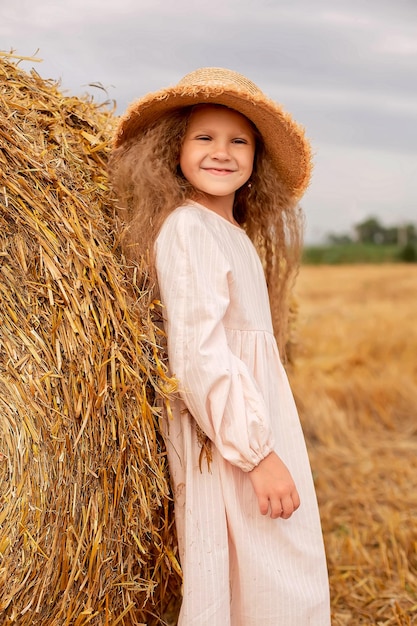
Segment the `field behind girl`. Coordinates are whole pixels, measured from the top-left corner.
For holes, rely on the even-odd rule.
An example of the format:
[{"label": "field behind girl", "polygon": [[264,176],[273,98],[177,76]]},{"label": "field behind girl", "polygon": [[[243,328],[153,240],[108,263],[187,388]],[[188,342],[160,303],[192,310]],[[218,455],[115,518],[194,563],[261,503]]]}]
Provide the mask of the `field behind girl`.
[{"label": "field behind girl", "polygon": [[294,361],[289,373],[306,435],[319,500],[329,566],[334,626],[368,624],[404,626],[417,623],[417,326],[417,265],[303,266],[297,282],[296,294],[298,307]]}]

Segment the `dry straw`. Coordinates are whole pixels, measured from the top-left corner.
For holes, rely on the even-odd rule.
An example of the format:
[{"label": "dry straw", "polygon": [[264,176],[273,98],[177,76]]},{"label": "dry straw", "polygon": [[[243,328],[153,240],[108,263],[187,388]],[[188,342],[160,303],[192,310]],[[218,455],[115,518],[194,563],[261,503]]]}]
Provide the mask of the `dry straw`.
[{"label": "dry straw", "polygon": [[27,75],[12,58],[0,57],[0,574],[0,624],[64,626],[164,624],[163,616],[175,615],[180,583],[165,455],[158,433],[159,412],[157,398],[166,398],[173,388],[158,347],[162,336],[149,315],[153,306],[144,287],[137,286],[134,299],[129,295],[125,268],[118,252],[114,219],[108,191],[105,164],[114,118],[108,109],[96,105],[90,100],[64,96],[53,82],[43,80],[33,71]]},{"label": "dry straw", "polygon": [[298,340],[291,380],[302,416],[318,493],[329,566],[332,602],[333,626],[410,626],[417,623],[417,430],[416,425],[417,387],[417,265],[372,266],[302,267],[297,289],[299,299]]}]

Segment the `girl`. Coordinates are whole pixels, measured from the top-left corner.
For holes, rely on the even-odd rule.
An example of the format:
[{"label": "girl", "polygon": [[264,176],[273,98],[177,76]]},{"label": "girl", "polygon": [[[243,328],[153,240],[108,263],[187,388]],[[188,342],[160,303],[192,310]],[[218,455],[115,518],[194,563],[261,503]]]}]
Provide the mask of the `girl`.
[{"label": "girl", "polygon": [[251,82],[233,71],[207,67],[188,74],[177,86],[150,94],[133,104],[118,124],[110,167],[122,218],[129,227],[124,246],[129,256],[138,259],[151,250],[151,272],[155,272],[163,307],[170,372],[179,380],[180,392],[173,409],[174,418],[163,422],[175,502],[175,512],[183,580],[183,597],[179,623],[183,626],[325,626],[330,625],[327,572],[315,493],[301,427],[274,335],[273,323],[280,348],[284,346],[289,290],[296,268],[301,236],[301,218],[296,205],[310,177],[310,149],[299,126]]}]

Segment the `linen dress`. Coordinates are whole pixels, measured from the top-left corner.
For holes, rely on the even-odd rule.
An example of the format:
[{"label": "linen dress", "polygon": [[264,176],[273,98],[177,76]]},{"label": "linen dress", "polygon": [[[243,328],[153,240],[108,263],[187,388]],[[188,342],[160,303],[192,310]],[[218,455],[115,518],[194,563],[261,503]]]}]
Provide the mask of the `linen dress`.
[{"label": "linen dress", "polygon": [[[268,294],[263,271],[257,252],[245,232],[214,212],[193,201],[175,210],[165,221],[155,244],[157,274],[164,313],[170,371],[179,381],[181,398],[175,401],[172,418],[163,420],[174,498],[180,557],[183,573],[183,598],[179,622],[180,626],[326,626],[330,625],[327,569],[315,492],[303,435],[294,401],[273,334]],[[276,451],[290,470],[300,495],[301,507],[287,520],[262,516],[248,474],[272,449]],[[197,424],[211,440],[212,460],[209,468],[204,456],[200,467],[201,437]]]}]

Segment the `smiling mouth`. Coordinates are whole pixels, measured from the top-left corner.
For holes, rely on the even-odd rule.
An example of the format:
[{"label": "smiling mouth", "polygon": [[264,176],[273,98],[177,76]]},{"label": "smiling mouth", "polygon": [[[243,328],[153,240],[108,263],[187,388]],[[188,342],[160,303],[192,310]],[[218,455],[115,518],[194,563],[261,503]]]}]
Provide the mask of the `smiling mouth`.
[{"label": "smiling mouth", "polygon": [[225,175],[233,173],[235,173],[235,170],[228,169],[222,168],[203,168],[203,170],[209,173],[211,173],[215,175]]}]

